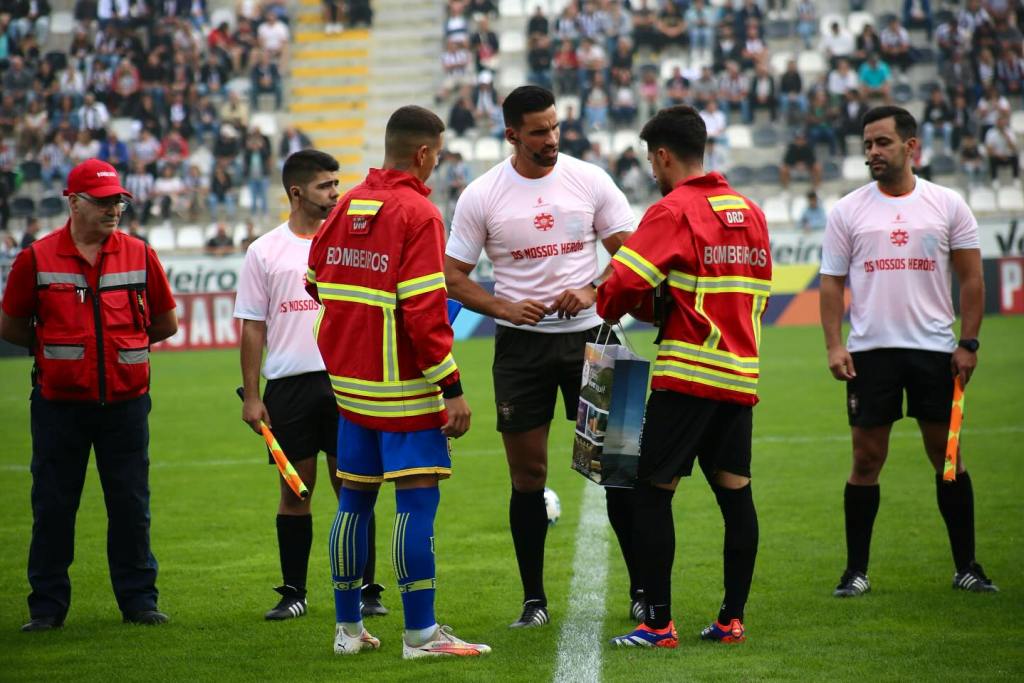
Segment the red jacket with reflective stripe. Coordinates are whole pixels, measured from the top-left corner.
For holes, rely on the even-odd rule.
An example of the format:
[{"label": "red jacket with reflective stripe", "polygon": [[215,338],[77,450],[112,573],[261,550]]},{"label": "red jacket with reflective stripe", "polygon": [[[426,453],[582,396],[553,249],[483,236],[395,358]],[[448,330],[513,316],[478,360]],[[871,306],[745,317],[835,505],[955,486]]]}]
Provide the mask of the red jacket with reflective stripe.
[{"label": "red jacket with reflective stripe", "polygon": [[337,206],[316,235],[311,246],[306,290],[324,306],[314,332],[341,411],[349,420],[368,428],[390,431],[415,431],[443,426],[448,421],[440,388],[458,381],[459,373],[451,353],[454,335],[447,317],[443,264],[444,230],[438,209],[427,199],[430,189],[414,177],[402,171],[371,169],[366,179],[342,197]]},{"label": "red jacket with reflective stripe", "polygon": [[147,244],[116,230],[108,239],[99,255],[99,280],[92,286],[88,281],[76,249],[67,249],[69,226],[65,227],[33,243],[30,248],[35,262],[36,307],[35,320],[37,382],[44,398],[54,400],[113,402],[135,398],[146,393],[149,387],[149,339],[146,330],[150,323],[150,305],[147,294]]},{"label": "red jacket with reflective stripe", "polygon": [[719,173],[710,173],[680,182],[673,191],[648,209],[637,230],[613,258],[613,274],[598,288],[598,314],[612,321],[629,312],[645,318],[650,315],[651,290],[664,284],[669,292],[660,345],[652,379],[652,389],[666,389],[700,397],[748,405],[756,405],[762,315],[770,294],[772,267],[766,219],[758,206],[731,188]]}]

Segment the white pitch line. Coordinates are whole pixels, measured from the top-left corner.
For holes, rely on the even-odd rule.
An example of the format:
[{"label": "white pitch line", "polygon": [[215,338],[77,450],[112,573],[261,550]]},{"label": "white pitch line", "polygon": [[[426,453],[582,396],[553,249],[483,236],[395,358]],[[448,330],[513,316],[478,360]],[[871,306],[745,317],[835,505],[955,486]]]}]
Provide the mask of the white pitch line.
[{"label": "white pitch line", "polygon": [[600,681],[602,638],[608,557],[607,520],[603,512],[604,493],[601,488],[588,482],[584,484],[584,491],[577,534],[568,612],[562,624],[559,640],[557,665],[553,680],[557,683],[595,683]]}]

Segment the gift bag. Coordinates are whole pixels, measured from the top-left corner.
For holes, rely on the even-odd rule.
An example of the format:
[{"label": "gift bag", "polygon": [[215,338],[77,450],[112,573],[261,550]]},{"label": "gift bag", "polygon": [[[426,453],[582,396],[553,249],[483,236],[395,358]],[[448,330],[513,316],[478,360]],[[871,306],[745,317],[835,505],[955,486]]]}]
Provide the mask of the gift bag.
[{"label": "gift bag", "polygon": [[625,346],[618,344],[588,343],[586,347],[574,440],[572,468],[602,486],[631,488],[635,485],[639,460],[640,436],[644,418],[650,363]]}]

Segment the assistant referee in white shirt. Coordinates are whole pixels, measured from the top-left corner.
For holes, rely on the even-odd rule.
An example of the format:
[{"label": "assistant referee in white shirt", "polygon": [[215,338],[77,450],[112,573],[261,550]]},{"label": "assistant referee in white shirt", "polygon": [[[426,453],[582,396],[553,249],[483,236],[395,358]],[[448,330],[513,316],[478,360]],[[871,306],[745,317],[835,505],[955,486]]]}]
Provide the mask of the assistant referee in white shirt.
[{"label": "assistant referee in white shirt", "polygon": [[[540,626],[550,621],[542,575],[547,522],[543,496],[548,466],[548,433],[560,389],[566,418],[575,421],[585,345],[595,339],[600,322],[595,310],[596,290],[592,283],[598,277],[597,240],[613,255],[634,228],[635,219],[624,195],[601,168],[559,153],[559,125],[552,93],[534,85],[514,89],[503,102],[506,140],[513,146],[514,154],[471,183],[458,200],[446,249],[445,272],[449,296],[462,302],[468,309],[493,317],[497,324],[493,373],[498,429],[502,435],[512,483],[509,520],[524,592],[523,610],[513,627]],[[607,489],[608,514],[629,567],[634,611],[643,610],[628,549],[632,522],[631,490]],[[495,288],[493,296],[468,277],[484,249],[494,265]]]}]

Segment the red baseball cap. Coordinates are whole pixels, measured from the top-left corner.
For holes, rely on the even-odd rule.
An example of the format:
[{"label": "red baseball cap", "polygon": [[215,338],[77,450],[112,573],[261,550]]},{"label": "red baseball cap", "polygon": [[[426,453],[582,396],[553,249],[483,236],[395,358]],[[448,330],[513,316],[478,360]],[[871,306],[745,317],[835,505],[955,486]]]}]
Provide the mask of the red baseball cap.
[{"label": "red baseball cap", "polygon": [[79,193],[85,193],[96,198],[103,198],[118,194],[124,195],[131,199],[131,194],[121,186],[116,169],[110,164],[99,159],[93,158],[80,163],[72,169],[67,178],[67,188],[63,192],[64,197]]}]

